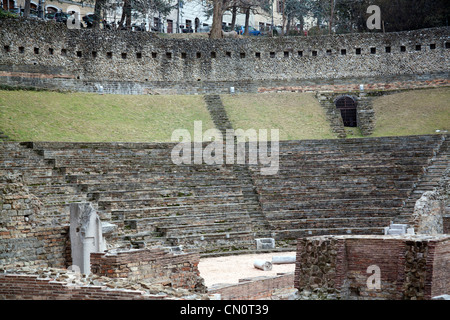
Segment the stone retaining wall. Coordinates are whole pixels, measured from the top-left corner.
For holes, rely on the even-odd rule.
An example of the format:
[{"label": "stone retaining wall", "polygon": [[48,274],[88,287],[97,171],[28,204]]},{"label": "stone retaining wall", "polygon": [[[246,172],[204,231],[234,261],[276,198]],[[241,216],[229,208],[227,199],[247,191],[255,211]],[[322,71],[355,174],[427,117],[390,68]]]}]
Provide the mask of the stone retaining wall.
[{"label": "stone retaining wall", "polygon": [[20,19],[3,19],[0,23],[2,31],[0,38],[1,61],[0,65],[1,83],[12,85],[18,84],[81,91],[96,91],[98,85],[104,86],[105,92],[145,94],[150,93],[224,93],[231,86],[239,87],[237,91],[247,92],[280,86],[296,86],[295,81],[304,81],[300,86],[308,86],[308,81],[319,81],[327,83],[340,79],[409,75],[416,79],[423,75],[448,72],[450,44],[448,28],[438,28],[392,33],[372,33],[309,37],[222,39],[213,40],[205,39],[159,39],[151,33],[103,30],[68,30],[64,24]]}]

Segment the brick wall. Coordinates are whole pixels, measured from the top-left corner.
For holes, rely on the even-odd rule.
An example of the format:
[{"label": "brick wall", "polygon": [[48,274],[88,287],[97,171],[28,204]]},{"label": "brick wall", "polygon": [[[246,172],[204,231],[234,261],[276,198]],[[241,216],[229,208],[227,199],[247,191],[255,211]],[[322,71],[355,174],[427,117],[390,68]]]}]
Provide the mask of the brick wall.
[{"label": "brick wall", "polygon": [[[299,239],[297,250],[297,260],[294,284],[301,294],[308,297],[334,299],[364,299],[415,300],[430,299],[434,296],[447,293],[450,289],[448,275],[450,260],[450,236],[442,235],[431,237],[417,235],[408,237],[392,236],[324,236]],[[370,266],[378,266],[380,273],[380,288],[369,288],[368,281],[373,275],[373,271],[367,271]]]},{"label": "brick wall", "polygon": [[430,291],[427,291],[427,295],[432,297],[441,295],[445,294],[449,294],[450,290],[450,240],[439,242],[434,242],[430,245],[431,249],[430,248],[431,253],[430,256],[434,257],[433,262],[433,269],[432,276],[427,276],[426,288]]},{"label": "brick wall", "polygon": [[220,294],[222,300],[246,300],[267,299],[272,297],[274,293],[278,290],[293,288],[294,280],[294,273],[289,273],[287,274],[271,277],[264,277],[261,279],[253,279],[235,284],[232,284],[217,288],[209,288],[208,291],[211,294]]},{"label": "brick wall", "polygon": [[161,295],[153,295],[134,290],[114,289],[107,288],[106,286],[84,285],[73,285],[66,282],[57,281],[53,279],[41,279],[38,275],[16,274],[0,274],[0,299],[15,300],[124,300],[163,299],[167,296]]},{"label": "brick wall", "polygon": [[205,292],[205,287],[198,268],[199,258],[199,253],[178,254],[174,254],[158,248],[141,249],[111,253],[91,253],[91,270],[93,274],[114,278],[126,278],[131,281],[146,280],[152,280],[156,282],[163,280],[169,280],[173,288],[183,288],[194,291]]}]

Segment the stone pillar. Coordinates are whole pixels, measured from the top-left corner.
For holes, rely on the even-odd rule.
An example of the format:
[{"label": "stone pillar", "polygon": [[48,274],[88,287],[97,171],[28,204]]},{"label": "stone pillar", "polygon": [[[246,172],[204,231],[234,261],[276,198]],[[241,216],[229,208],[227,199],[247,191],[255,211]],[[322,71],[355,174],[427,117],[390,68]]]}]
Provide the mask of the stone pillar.
[{"label": "stone pillar", "polygon": [[102,232],[102,224],[96,212],[90,203],[72,203],[70,206],[70,234],[72,258],[72,264],[79,267],[81,273],[88,274],[90,273],[90,254],[93,252],[104,252],[106,249],[106,245],[103,239]]}]

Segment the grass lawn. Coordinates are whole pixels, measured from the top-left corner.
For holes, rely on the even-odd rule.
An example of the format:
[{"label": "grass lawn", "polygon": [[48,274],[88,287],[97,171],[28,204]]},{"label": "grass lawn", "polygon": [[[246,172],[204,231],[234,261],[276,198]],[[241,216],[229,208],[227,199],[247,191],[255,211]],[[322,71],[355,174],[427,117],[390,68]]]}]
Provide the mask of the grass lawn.
[{"label": "grass lawn", "polygon": [[6,133],[11,139],[18,141],[67,141],[74,142],[113,141],[146,142],[159,141],[164,142],[171,141],[172,130],[179,129],[188,129],[193,136],[194,120],[202,120],[204,128],[214,128],[213,123],[206,108],[206,104],[201,96],[158,96],[136,95],[103,95],[84,93],[63,93],[42,91],[38,92],[30,91],[0,91],[0,129]]},{"label": "grass lawn", "polygon": [[270,129],[279,129],[279,136],[280,140],[320,139],[335,138],[326,119],[325,112],[317,100],[312,93],[266,93],[264,94],[251,94],[225,95],[221,96],[225,108],[234,128],[243,130],[254,129],[258,132],[259,129],[267,129],[270,140]]},{"label": "grass lawn", "polygon": [[[46,91],[0,91],[0,130],[16,141],[44,141],[97,142],[120,141],[137,142],[170,141],[174,129],[189,129],[193,138],[193,129],[194,121],[203,121],[203,131],[214,127],[202,96],[194,95],[102,95],[87,93],[62,93]],[[229,117],[235,129],[267,129],[270,138],[270,129],[279,129],[279,140],[325,139],[337,138],[332,132],[324,111],[312,93],[267,93],[256,94],[221,95],[222,100]],[[401,135],[432,134],[439,130],[450,130],[450,88],[438,88],[402,92],[378,97],[373,100],[375,115],[375,129],[372,136],[392,136]],[[362,137],[358,128],[346,128],[349,138]]]},{"label": "grass lawn", "polygon": [[441,88],[408,91],[379,97],[374,100],[373,106],[375,113],[375,129],[372,136],[388,136],[407,135],[430,134],[436,133],[436,130],[445,130],[450,131],[450,87]]}]

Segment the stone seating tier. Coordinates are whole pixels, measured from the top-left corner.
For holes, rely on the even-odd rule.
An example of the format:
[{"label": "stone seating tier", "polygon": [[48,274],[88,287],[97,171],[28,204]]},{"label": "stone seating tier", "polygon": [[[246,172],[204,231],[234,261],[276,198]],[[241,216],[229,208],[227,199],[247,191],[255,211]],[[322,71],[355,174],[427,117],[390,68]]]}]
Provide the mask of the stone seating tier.
[{"label": "stone seating tier", "polygon": [[414,196],[436,186],[448,163],[448,140],[446,135],[331,140],[280,141],[280,165],[278,174],[271,176],[260,175],[260,165],[174,165],[169,155],[174,145],[170,143],[70,143],[66,142],[2,143],[0,150],[0,172],[18,174],[29,189],[43,204],[38,217],[46,222],[40,227],[43,231],[55,225],[64,226],[68,224],[68,205],[73,202],[88,201],[98,210],[100,219],[117,225],[116,233],[109,238],[115,246],[180,245],[206,253],[239,250],[254,250],[256,237],[274,237],[280,245],[292,246],[298,236],[330,234],[382,234],[384,228],[412,203]]}]

